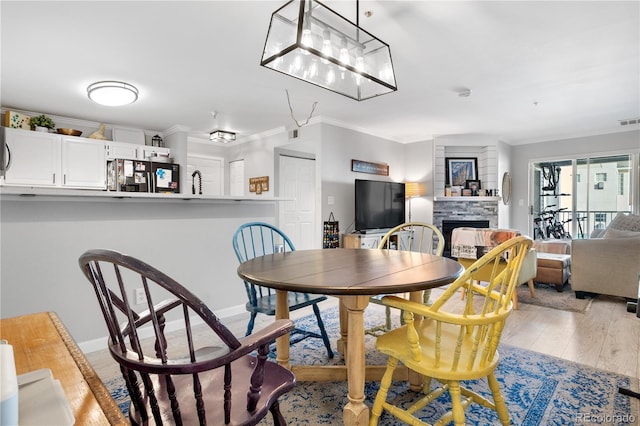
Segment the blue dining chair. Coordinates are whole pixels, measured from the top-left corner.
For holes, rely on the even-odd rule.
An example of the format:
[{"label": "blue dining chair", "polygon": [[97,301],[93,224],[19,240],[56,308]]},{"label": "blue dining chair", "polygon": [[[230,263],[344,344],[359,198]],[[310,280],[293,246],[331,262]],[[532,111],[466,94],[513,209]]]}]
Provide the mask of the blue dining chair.
[{"label": "blue dining chair", "polygon": [[[294,251],[294,245],[286,235],[278,228],[270,224],[262,222],[252,222],[241,225],[233,234],[233,247],[239,262],[242,263],[253,258],[274,253]],[[302,329],[295,327],[291,332],[291,345],[307,338],[321,338],[327,350],[329,358],[333,358],[333,353],[317,303],[326,300],[328,296],[294,292],[288,292],[288,303],[290,312],[307,307],[312,306],[317,322],[320,333]],[[276,299],[275,290],[244,281],[245,288],[248,298],[245,309],[251,314],[245,335],[250,335],[254,326],[255,319],[258,313],[274,316],[276,309]]]}]

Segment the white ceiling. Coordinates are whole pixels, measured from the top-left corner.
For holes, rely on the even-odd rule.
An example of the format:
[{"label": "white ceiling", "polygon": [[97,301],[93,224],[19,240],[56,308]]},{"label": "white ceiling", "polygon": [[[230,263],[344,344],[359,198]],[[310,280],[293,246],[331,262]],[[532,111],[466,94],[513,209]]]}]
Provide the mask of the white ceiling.
[{"label": "white ceiling", "polygon": [[[237,131],[240,138],[295,125],[290,115],[285,89],[289,91],[296,120],[305,121],[315,100],[318,104],[314,117],[402,142],[414,142],[452,134],[487,134],[511,144],[638,129],[638,125],[621,127],[617,120],[640,117],[640,1],[584,1],[360,1],[360,12],[373,11],[371,18],[360,17],[360,25],[390,45],[399,91],[361,103],[259,66],[271,13],[285,1],[127,1],[92,1],[0,1],[1,45],[0,104],[4,107],[158,131],[180,124],[201,138],[216,127]],[[86,86],[98,80],[122,80],[137,86],[141,95],[136,103],[123,107],[105,107],[94,104],[86,97]],[[355,22],[355,1],[328,1],[324,3]],[[458,97],[460,87],[472,89],[470,98]],[[210,112],[219,112],[215,122]]]}]

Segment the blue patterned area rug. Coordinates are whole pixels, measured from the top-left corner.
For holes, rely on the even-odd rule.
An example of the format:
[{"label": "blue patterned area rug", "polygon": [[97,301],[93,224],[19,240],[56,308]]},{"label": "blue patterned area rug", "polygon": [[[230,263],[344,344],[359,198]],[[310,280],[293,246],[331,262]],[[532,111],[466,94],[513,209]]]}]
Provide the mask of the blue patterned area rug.
[{"label": "blue patterned area rug", "polygon": [[[638,391],[638,380],[630,377],[597,369],[549,356],[507,345],[500,345],[501,360],[496,372],[511,418],[512,425],[586,425],[599,424],[636,425],[640,423],[637,402],[618,392],[619,387]],[[281,399],[281,409],[289,425],[334,425],[342,423],[342,407],[346,404],[347,385],[343,382],[299,382],[295,389]],[[293,346],[291,352],[291,364],[342,364],[339,354],[331,361],[326,358],[326,351],[320,339],[308,339]],[[467,425],[500,425],[493,410],[473,404],[465,413]],[[451,408],[446,393],[421,411],[421,419],[429,424]],[[128,397],[122,378],[116,378],[105,383],[124,413],[128,412]],[[337,307],[322,311],[326,326],[333,343],[339,335]],[[375,351],[375,337],[366,336],[367,364],[386,364],[386,357]],[[405,382],[397,382],[390,389],[389,398],[395,398],[395,405],[402,405],[411,398],[403,396],[408,386]],[[385,312],[373,306],[366,311],[365,324],[367,328],[381,323]],[[467,382],[467,387],[484,395],[491,395],[485,380]],[[379,386],[378,382],[367,382],[365,389],[367,403],[371,406]],[[316,320],[310,316],[297,321],[299,326],[313,328]],[[380,425],[395,425],[400,423],[385,413],[380,419]],[[269,415],[261,424],[268,425],[273,424]]]}]

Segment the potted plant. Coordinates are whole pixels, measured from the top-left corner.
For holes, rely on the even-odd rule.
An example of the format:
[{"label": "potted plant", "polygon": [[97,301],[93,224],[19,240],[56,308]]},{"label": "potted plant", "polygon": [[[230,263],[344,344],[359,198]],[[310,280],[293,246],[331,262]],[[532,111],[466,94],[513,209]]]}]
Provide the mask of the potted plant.
[{"label": "potted plant", "polygon": [[55,123],[51,118],[46,116],[43,113],[42,115],[30,118],[29,125],[37,131],[47,132],[55,127]]}]

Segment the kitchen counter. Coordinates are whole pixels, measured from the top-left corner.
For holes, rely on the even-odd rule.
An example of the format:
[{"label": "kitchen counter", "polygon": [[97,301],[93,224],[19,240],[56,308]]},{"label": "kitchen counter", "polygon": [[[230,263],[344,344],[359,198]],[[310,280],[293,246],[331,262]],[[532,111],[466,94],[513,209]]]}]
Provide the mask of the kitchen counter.
[{"label": "kitchen counter", "polygon": [[221,203],[222,202],[260,202],[291,201],[295,199],[291,198],[266,196],[216,196],[183,194],[161,193],[118,192],[112,191],[84,190],[32,187],[2,186],[0,189],[0,196],[2,200],[23,199],[29,197],[36,197],[40,200],[52,199],[55,200],[66,199],[87,200],[85,201],[111,199],[137,201],[167,202],[184,201],[209,202]]},{"label": "kitchen counter", "polygon": [[271,197],[241,197],[107,192],[98,190],[53,189],[5,186],[0,188],[0,250],[1,287],[0,310],[4,317],[13,317],[41,311],[56,311],[83,350],[103,349],[107,331],[97,309],[95,297],[78,266],[78,258],[84,251],[94,248],[106,248],[123,252],[145,261],[167,273],[185,285],[217,313],[224,316],[244,312],[246,297],[244,286],[236,271],[238,264],[231,242],[234,231],[244,223],[254,221],[277,223],[282,199]]}]

